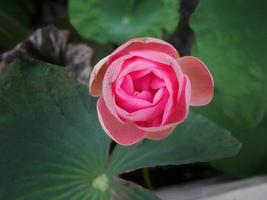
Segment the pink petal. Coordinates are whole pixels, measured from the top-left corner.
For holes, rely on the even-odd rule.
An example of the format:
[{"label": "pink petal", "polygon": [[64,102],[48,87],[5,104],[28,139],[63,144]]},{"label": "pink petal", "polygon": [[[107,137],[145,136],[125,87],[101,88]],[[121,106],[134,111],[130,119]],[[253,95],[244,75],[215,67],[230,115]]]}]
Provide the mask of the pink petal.
[{"label": "pink petal", "polygon": [[214,90],[214,86],[213,79],[208,69],[204,63],[200,60],[194,57],[190,56],[184,56],[186,57],[179,58],[178,61],[184,73],[189,77],[191,84],[191,96],[190,105],[195,106],[200,106],[208,104],[212,99],[213,97]]},{"label": "pink petal", "polygon": [[187,118],[189,110],[189,105],[191,92],[191,88],[189,79],[185,74],[183,82],[181,85],[181,91],[180,91],[176,101],[177,101],[175,105],[173,105],[171,110],[166,110],[166,107],[164,112],[169,112],[169,113],[165,115],[169,116],[164,120],[166,121],[163,125],[162,121],[163,122],[162,118],[156,119],[158,118],[154,119],[158,122],[156,124],[155,121],[149,122],[139,122],[135,124],[138,128],[147,132],[153,132],[162,131],[175,126],[181,123]]},{"label": "pink petal", "polygon": [[133,81],[130,75],[126,75],[125,78],[120,82],[122,83],[116,83],[129,95],[133,95],[134,91],[134,88]]},{"label": "pink petal", "polygon": [[[183,73],[181,68],[177,61],[168,56],[169,60],[172,64],[170,65],[147,59],[144,57],[137,57],[133,54],[131,58],[127,59],[124,63],[121,71],[118,77],[122,77],[130,73],[133,78],[134,82],[134,85],[141,90],[145,90],[149,89],[144,87],[150,87],[151,85],[143,81],[147,81],[146,80],[150,82],[151,81],[147,79],[139,81],[135,81],[135,79],[139,78],[139,74],[141,74],[140,78],[145,76],[146,75],[151,72],[160,79],[163,79],[168,89],[170,94],[172,93],[176,94],[178,87],[178,82],[182,82],[183,78]],[[153,56],[157,57],[158,54],[153,55]],[[159,58],[155,58],[156,60]],[[145,55],[140,55],[143,56]]]},{"label": "pink petal", "polygon": [[134,82],[133,80],[135,90],[138,91],[149,90],[150,87],[151,75],[150,73],[146,75],[134,80]]},{"label": "pink petal", "polygon": [[151,73],[151,68],[147,68],[149,69],[135,71],[131,72],[130,75],[134,81],[135,80],[138,79],[150,73]]},{"label": "pink petal", "polygon": [[137,128],[134,124],[130,122],[126,122],[125,124],[120,123],[108,110],[102,97],[100,97],[97,104],[97,108],[99,120],[104,130],[113,140],[122,145],[128,146],[136,143],[143,139],[145,136],[144,131],[141,130]]},{"label": "pink petal", "polygon": [[176,124],[176,125],[181,123],[187,118],[189,110],[189,106],[191,94],[191,86],[189,78],[188,79],[187,75],[184,75],[184,80],[182,84],[181,85],[181,90],[179,90],[179,92],[177,96],[177,101],[173,114],[170,114],[168,119],[166,123],[171,124]]},{"label": "pink petal", "polygon": [[111,64],[106,71],[103,81],[102,95],[104,99],[106,106],[113,116],[117,118],[117,120],[121,120],[120,119],[115,109],[114,92],[112,86],[114,82],[118,77],[119,73],[124,62],[124,61],[130,57],[132,57],[128,55],[126,55],[121,57]]},{"label": "pink petal", "polygon": [[167,101],[165,107],[165,109],[163,113],[162,119],[161,126],[164,126],[164,124],[167,124],[167,121],[170,117],[175,111],[175,97],[171,96],[170,97]]},{"label": "pink petal", "polygon": [[142,58],[147,60],[146,62],[156,63],[154,65],[164,70],[171,71],[169,70],[173,70],[174,71],[176,75],[176,79],[177,79],[179,83],[183,78],[183,72],[177,60],[172,57],[161,52],[159,52],[152,50],[138,50],[140,49],[133,51],[129,52],[130,55],[137,57],[141,59]]},{"label": "pink petal", "polygon": [[164,83],[168,90],[170,95],[172,96],[173,95],[177,94],[178,87],[179,85],[174,72],[173,71],[169,72],[163,71],[165,70],[160,70],[156,68],[151,70],[153,71],[153,73],[157,75],[155,76],[162,78],[160,79],[164,80]]},{"label": "pink petal", "polygon": [[126,92],[119,87],[116,87],[115,93],[115,97],[117,105],[129,112],[133,112],[137,110],[145,108],[151,106],[152,104],[151,102],[144,99],[137,98],[127,94]]},{"label": "pink petal", "polygon": [[[129,59],[126,59],[125,62],[124,62],[120,72],[119,77],[122,77],[130,73],[136,72],[139,71],[144,71],[143,74],[143,75],[139,76],[141,77],[146,74],[150,72],[150,69],[157,67],[157,65],[152,61],[142,58],[136,57],[131,55],[127,55],[129,56]],[[139,78],[138,77],[134,77],[137,78]],[[116,62],[115,60],[114,62]]]},{"label": "pink petal", "polygon": [[163,139],[170,135],[174,129],[176,127],[171,127],[171,128],[164,130],[156,132],[149,132],[145,133],[145,138],[149,139],[158,140]]},{"label": "pink petal", "polygon": [[123,55],[127,54],[131,51],[138,50],[151,50],[167,54],[175,59],[179,58],[179,55],[176,49],[170,44],[166,42],[155,38],[151,38],[147,37],[148,38],[137,38],[130,40],[122,45],[113,52],[110,56],[109,63],[111,63],[115,60]]},{"label": "pink petal", "polygon": [[151,79],[150,86],[151,88],[156,90],[160,88],[165,86],[165,85],[164,81],[156,76],[153,76]]},{"label": "pink petal", "polygon": [[[166,102],[166,107],[165,111],[163,115],[162,123],[163,127],[165,127],[164,125],[171,114],[172,113],[173,113],[175,108],[173,106],[174,102],[176,102],[177,91],[180,86],[178,85],[183,82],[184,76],[183,72],[180,65],[179,64],[176,60],[169,56],[158,52],[152,51],[133,51],[129,53],[133,56],[138,56],[139,58],[148,59],[152,62],[154,62],[157,67],[158,68],[154,68],[150,69],[158,76],[161,76],[164,81],[166,86],[168,89],[170,96],[167,103]],[[179,89],[180,92],[183,89]]]},{"label": "pink petal", "polygon": [[141,92],[136,94],[135,97],[140,98],[138,99],[143,99],[148,101],[151,102],[153,101],[153,95],[150,93],[152,92],[146,91],[145,90]]},{"label": "pink petal", "polygon": [[97,63],[94,67],[90,77],[89,86],[89,91],[90,95],[95,96],[101,96],[102,94],[102,85],[103,79],[108,67],[107,61],[108,59],[108,57],[105,57]]},{"label": "pink petal", "polygon": [[[162,126],[167,120],[167,119],[172,112],[176,103],[176,99],[178,92],[179,85],[177,81],[175,73],[172,70],[169,72],[162,70],[160,71],[156,69],[154,69],[154,71],[161,74],[165,84],[168,90],[170,96],[165,104],[165,110],[163,114],[162,122]],[[182,83],[180,83],[181,86],[179,87],[182,87]]]},{"label": "pink petal", "polygon": [[128,112],[121,107],[119,106],[116,107],[116,109],[120,117],[124,119],[132,121],[132,122],[143,121],[151,120],[155,118],[159,115],[162,115],[162,113],[164,109],[166,100],[168,97],[168,93],[166,89],[161,89],[157,92],[164,96],[161,97],[163,98],[157,99],[159,100],[152,103],[151,106],[141,109],[138,110],[134,112]]}]

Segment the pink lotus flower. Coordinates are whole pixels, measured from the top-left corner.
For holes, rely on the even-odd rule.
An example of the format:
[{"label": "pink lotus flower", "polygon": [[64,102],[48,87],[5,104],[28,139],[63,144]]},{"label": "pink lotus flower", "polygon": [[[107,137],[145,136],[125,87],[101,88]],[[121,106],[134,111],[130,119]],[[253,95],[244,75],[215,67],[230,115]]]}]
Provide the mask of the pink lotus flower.
[{"label": "pink lotus flower", "polygon": [[111,54],[99,61],[94,68],[90,78],[89,91],[92,96],[100,97],[97,104],[98,116],[101,124],[106,133],[114,140],[121,145],[132,145],[145,138],[152,139],[162,139],[168,136],[176,126],[185,120],[188,115],[189,105],[196,106],[200,106],[208,104],[212,100],[214,87],[212,76],[203,62],[196,58],[191,56],[179,57],[178,53],[174,47],[168,43],[158,39],[152,38],[140,38],[133,39],[122,45]]}]

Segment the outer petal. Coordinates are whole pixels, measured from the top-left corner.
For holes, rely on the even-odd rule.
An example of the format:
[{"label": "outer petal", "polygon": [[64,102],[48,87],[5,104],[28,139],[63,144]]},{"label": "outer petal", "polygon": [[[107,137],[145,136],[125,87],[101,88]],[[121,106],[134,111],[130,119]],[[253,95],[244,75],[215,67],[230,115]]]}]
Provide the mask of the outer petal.
[{"label": "outer petal", "polygon": [[191,83],[191,96],[190,105],[195,106],[200,106],[208,104],[212,99],[213,97],[214,90],[214,86],[213,79],[208,69],[204,63],[200,60],[194,57],[190,56],[186,56],[178,59],[178,63],[180,64],[183,71],[189,78]]},{"label": "outer petal", "polygon": [[119,120],[120,120],[119,116],[117,114],[115,107],[115,101],[114,92],[112,87],[113,83],[118,77],[118,75],[125,60],[132,56],[128,55],[126,55],[121,57],[111,64],[106,71],[103,81],[102,85],[103,89],[102,87],[103,92],[102,93],[102,97],[104,98],[105,104],[112,115],[116,117],[118,121]]},{"label": "outer petal", "polygon": [[145,133],[145,138],[150,139],[158,140],[163,139],[170,135],[174,129],[176,127],[171,127],[171,128],[164,130],[156,132],[149,132]]},{"label": "outer petal", "polygon": [[134,124],[130,122],[126,122],[125,124],[120,123],[108,110],[102,97],[100,97],[97,104],[97,108],[99,120],[106,133],[115,141],[120,144],[125,146],[134,144],[138,142],[144,138],[145,136],[145,132],[137,128]]},{"label": "outer petal", "polygon": [[90,95],[95,96],[101,96],[102,94],[102,84],[104,76],[108,68],[108,62],[107,64],[108,57],[105,57],[97,63],[94,67],[90,77],[89,86],[89,91]]},{"label": "outer petal", "polygon": [[187,117],[189,112],[189,106],[191,95],[191,84],[189,79],[187,75],[184,75],[184,79],[182,84],[182,88],[183,89],[179,90],[177,97],[177,102],[176,107],[174,113],[169,119],[169,123],[175,122],[173,123],[179,124],[183,122]]},{"label": "outer petal", "polygon": [[115,60],[123,55],[124,55],[131,51],[140,50],[151,50],[163,53],[165,53],[172,57],[176,59],[180,57],[179,54],[175,48],[170,44],[162,40],[161,40],[154,38],[147,37],[145,38],[137,38],[130,40],[122,45],[118,48],[111,54],[109,59],[109,63],[111,63]]}]

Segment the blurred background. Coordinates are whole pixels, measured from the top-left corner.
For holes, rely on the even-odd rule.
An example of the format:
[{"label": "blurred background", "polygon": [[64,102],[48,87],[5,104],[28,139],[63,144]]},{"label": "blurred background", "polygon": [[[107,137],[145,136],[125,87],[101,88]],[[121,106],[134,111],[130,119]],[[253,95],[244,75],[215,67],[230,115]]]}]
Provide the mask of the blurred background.
[{"label": "blurred background", "polygon": [[0,7],[0,68],[23,54],[28,54],[41,60],[67,67],[71,67],[80,81],[86,83],[92,66],[101,58],[114,50],[119,45],[134,37],[157,37],[167,41],[177,48],[181,56],[188,55],[193,55],[203,60],[212,72],[215,82],[215,98],[211,104],[203,108],[193,108],[194,111],[201,113],[224,128],[228,130],[241,141],[243,145],[240,153],[235,157],[221,160],[206,164],[193,164],[176,167],[159,167],[131,172],[121,176],[145,187],[155,189],[165,186],[176,184],[181,184],[212,177],[225,176],[231,179],[238,179],[267,173],[267,55],[267,2],[260,0],[198,0],[78,0],[0,0]]}]

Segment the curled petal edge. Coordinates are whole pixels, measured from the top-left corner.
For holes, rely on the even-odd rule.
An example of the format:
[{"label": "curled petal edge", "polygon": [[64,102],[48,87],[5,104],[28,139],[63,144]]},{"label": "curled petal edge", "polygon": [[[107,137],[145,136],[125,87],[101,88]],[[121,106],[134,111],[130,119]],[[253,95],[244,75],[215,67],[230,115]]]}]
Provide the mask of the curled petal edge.
[{"label": "curled petal edge", "polygon": [[108,57],[105,57],[96,64],[93,69],[90,76],[89,87],[89,93],[92,97],[93,96],[97,97],[102,95],[102,85],[104,77],[104,76],[108,68],[108,64],[107,61],[108,61]]},{"label": "curled petal edge", "polygon": [[214,82],[211,74],[205,64],[199,59],[192,56],[187,56],[180,58],[177,60],[181,67],[184,73],[189,77],[191,85],[191,92],[190,105],[195,106],[202,106],[208,104],[212,100],[214,93]]},{"label": "curled petal edge", "polygon": [[145,132],[139,129],[131,122],[125,122],[125,124],[123,124],[116,119],[109,111],[106,106],[103,98],[101,97],[100,97],[97,103],[97,109],[99,120],[105,132],[108,136],[119,144],[122,145],[127,146],[132,145],[140,141],[145,138]]}]

